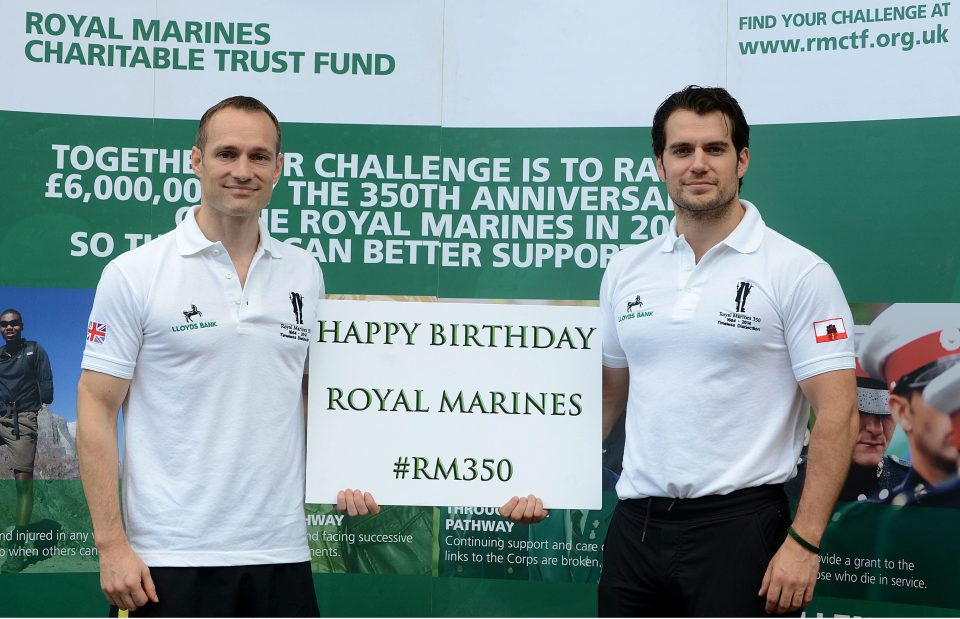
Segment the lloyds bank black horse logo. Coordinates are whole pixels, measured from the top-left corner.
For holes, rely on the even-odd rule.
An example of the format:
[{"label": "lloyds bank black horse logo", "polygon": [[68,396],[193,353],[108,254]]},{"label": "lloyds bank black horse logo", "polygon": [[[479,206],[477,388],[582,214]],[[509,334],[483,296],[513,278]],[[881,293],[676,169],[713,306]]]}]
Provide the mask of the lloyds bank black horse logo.
[{"label": "lloyds bank black horse logo", "polygon": [[183,312],[186,322],[193,322],[192,317],[198,316],[202,317],[202,313],[195,304],[191,304],[191,309]]}]

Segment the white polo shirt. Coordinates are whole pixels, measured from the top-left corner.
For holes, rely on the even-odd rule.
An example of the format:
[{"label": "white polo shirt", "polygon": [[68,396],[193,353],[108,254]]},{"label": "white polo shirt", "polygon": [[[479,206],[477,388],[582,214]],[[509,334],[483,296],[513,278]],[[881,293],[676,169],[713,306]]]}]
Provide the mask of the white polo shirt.
[{"label": "white polo shirt", "polygon": [[127,534],[132,547],[149,566],[221,566],[309,561],[304,512],[304,425],[301,390],[311,330],[316,321],[317,300],[323,295],[323,277],[315,260],[304,250],[273,240],[261,222],[260,242],[242,289],[230,258],[221,243],[208,241],[195,222],[196,206],[174,231],[114,259],[103,271],[91,314],[82,368],[132,380],[124,407],[123,508]]},{"label": "white polo shirt", "polygon": [[766,227],[755,206],[741,199],[746,214],[732,233],[695,263],[694,252],[683,236],[677,237],[675,219],[668,234],[660,240],[624,249],[611,260],[604,275],[600,295],[604,366],[630,369],[623,473],[616,487],[620,498],[664,497],[689,498],[728,493],[743,488],[788,481],[795,473],[810,408],[797,382],[828,371],[855,368],[851,313],[833,271],[818,256]]}]

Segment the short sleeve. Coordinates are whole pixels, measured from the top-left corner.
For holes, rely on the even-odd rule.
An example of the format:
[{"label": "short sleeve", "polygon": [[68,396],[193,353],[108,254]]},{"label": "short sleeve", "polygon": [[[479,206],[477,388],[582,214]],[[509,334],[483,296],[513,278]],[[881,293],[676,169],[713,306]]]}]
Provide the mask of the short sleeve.
[{"label": "short sleeve", "polygon": [[614,312],[614,301],[612,297],[613,277],[609,268],[605,272],[601,284],[599,300],[601,319],[602,353],[602,365],[611,368],[628,368],[628,361],[620,343],[616,319]]},{"label": "short sleeve", "polygon": [[81,367],[124,379],[132,379],[143,338],[142,315],[139,299],[128,280],[113,261],[102,272],[87,326],[86,340]]},{"label": "short sleeve", "polygon": [[795,378],[800,381],[831,371],[855,368],[855,359],[852,315],[838,280],[830,267],[822,262],[818,262],[799,278],[784,309],[784,331]]}]

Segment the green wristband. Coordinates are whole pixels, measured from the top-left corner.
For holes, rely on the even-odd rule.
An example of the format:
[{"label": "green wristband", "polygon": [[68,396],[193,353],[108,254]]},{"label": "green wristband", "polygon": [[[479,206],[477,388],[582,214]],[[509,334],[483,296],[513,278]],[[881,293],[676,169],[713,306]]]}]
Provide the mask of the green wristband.
[{"label": "green wristband", "polygon": [[787,533],[802,547],[806,550],[814,554],[819,555],[821,551],[819,547],[809,542],[801,536],[791,526],[787,528]]}]

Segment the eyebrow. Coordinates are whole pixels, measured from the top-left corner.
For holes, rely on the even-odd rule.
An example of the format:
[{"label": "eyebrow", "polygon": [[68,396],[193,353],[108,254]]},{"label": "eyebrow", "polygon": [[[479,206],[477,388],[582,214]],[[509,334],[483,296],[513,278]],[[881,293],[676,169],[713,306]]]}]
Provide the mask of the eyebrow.
[{"label": "eyebrow", "polygon": [[[705,147],[715,147],[719,146],[724,147],[732,147],[732,145],[729,141],[723,140],[715,140],[704,144]],[[690,146],[694,143],[691,141],[677,141],[669,144],[668,148],[672,149],[677,147],[684,146]]]},{"label": "eyebrow", "polygon": [[[224,143],[220,144],[210,144],[208,149],[215,151],[238,151],[243,150],[238,146],[231,143]],[[250,152],[259,154],[261,153],[268,154],[275,157],[277,154],[273,148],[266,146],[257,146],[249,149]]]}]

